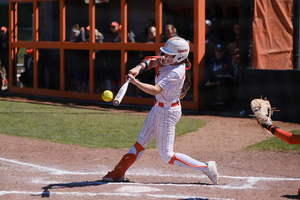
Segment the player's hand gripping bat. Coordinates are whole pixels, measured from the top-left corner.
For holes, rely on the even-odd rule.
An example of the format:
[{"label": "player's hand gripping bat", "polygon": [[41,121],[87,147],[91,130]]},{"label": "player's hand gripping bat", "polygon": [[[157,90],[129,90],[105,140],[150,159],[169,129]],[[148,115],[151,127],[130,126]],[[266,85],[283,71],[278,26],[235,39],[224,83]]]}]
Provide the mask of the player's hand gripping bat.
[{"label": "player's hand gripping bat", "polygon": [[129,83],[131,79],[129,77],[127,80],[120,89],[115,98],[113,101],[113,104],[116,106],[118,106],[121,102],[127,90],[128,86]]}]

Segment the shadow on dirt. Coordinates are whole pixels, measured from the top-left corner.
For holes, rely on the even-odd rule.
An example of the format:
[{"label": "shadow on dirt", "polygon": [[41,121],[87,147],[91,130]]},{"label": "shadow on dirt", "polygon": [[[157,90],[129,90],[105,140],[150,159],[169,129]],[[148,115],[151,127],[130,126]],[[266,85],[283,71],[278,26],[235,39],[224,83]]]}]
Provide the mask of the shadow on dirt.
[{"label": "shadow on dirt", "polygon": [[107,184],[109,182],[97,181],[87,181],[83,182],[77,182],[65,183],[49,184],[48,186],[44,187],[42,187],[42,189],[47,190],[55,188],[57,189],[60,188],[70,188],[79,187],[94,186]]},{"label": "shadow on dirt", "polygon": [[[99,180],[95,181],[91,181],[77,182],[65,183],[61,183],[49,184],[48,186],[42,187],[43,191],[41,194],[35,195],[30,195],[33,196],[41,196],[42,198],[46,197],[46,198],[50,197],[50,189],[70,188],[83,187],[91,186],[95,186],[104,185],[109,183],[111,182],[100,181],[102,180]],[[149,184],[160,184],[158,185],[165,184],[188,184],[186,183],[155,183],[151,182],[153,183],[142,183],[146,185]],[[211,184],[201,183],[190,183],[189,184],[205,185],[209,185]],[[205,200],[202,198],[190,198],[192,199],[187,199],[190,200]],[[129,181],[129,179],[126,179],[125,181],[119,181],[121,182],[125,182],[136,183],[134,182]]]},{"label": "shadow on dirt", "polygon": [[108,183],[109,182],[97,181],[87,181],[83,182],[78,182],[64,183],[50,184],[47,186],[41,188],[44,190],[41,195],[36,195],[34,196],[48,197],[50,196],[50,192],[49,189],[69,188],[81,187],[94,186],[103,185]]},{"label": "shadow on dirt", "polygon": [[281,197],[284,197],[290,199],[300,199],[300,195],[284,195]]}]

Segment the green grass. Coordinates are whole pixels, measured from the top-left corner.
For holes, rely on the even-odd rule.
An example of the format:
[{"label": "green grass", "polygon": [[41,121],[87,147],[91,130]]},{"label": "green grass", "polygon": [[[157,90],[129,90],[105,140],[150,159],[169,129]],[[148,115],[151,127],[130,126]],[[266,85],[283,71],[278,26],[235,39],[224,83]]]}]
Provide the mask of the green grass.
[{"label": "green grass", "polygon": [[[134,143],[143,125],[146,115],[137,115],[105,111],[63,106],[55,106],[31,103],[0,101],[0,130],[2,134],[32,138],[68,144],[99,148],[130,148]],[[176,135],[183,135],[189,132],[197,131],[199,127],[203,127],[206,123],[203,119],[191,119],[182,117],[176,127]],[[155,139],[149,144],[148,148],[156,148]]]},{"label": "green grass", "polygon": [[[295,150],[299,151],[300,149],[300,145],[292,145],[287,143],[275,136],[269,139],[244,148],[244,150],[257,149],[263,149],[268,150],[266,149],[275,150]],[[293,131],[290,132],[294,134],[300,135],[300,130],[295,130]]]}]

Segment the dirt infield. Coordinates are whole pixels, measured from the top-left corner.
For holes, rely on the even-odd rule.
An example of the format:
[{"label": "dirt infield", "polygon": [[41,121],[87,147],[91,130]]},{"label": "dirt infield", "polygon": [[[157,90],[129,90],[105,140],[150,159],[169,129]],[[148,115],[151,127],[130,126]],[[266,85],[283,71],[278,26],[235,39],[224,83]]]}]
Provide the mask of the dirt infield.
[{"label": "dirt infield", "polygon": [[[186,154],[201,161],[216,160],[220,177],[220,185],[213,186],[208,178],[198,172],[166,164],[162,162],[156,149],[147,150],[141,159],[132,165],[126,174],[128,182],[116,183],[106,183],[99,181],[106,172],[112,169],[119,160],[129,149],[96,149],[17,137],[0,134],[0,199],[38,199],[44,197],[51,199],[248,199],[298,199],[297,192],[300,187],[300,151],[267,151],[259,150],[243,151],[242,148],[270,138],[271,134],[264,134],[253,119],[210,116],[188,116],[192,118],[201,118],[209,120],[208,124],[197,131],[175,138],[174,151]],[[300,129],[300,124],[288,123],[274,121],[276,125],[287,131]]]}]

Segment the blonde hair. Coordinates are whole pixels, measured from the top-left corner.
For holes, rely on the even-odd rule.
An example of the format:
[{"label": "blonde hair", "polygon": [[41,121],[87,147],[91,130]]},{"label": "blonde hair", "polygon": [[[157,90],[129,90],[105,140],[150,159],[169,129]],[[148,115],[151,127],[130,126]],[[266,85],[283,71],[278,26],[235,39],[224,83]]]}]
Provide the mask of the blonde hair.
[{"label": "blonde hair", "polygon": [[173,34],[177,34],[177,29],[171,24],[167,24],[165,27],[165,28],[170,27],[172,31]]},{"label": "blonde hair", "polygon": [[190,67],[191,69],[191,64],[188,59],[188,58],[183,61],[181,62],[184,63],[185,63],[186,67],[186,73],[185,77],[186,76],[183,87],[181,92],[180,99],[183,99],[186,95],[191,86],[191,72]]},{"label": "blonde hair", "polygon": [[148,33],[151,31],[155,32],[156,30],[157,29],[153,26],[151,26],[150,28],[149,26]]},{"label": "blonde hair", "polygon": [[72,30],[79,30],[79,26],[80,25],[76,24],[72,27]]}]

